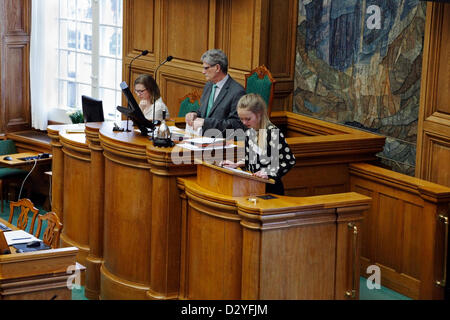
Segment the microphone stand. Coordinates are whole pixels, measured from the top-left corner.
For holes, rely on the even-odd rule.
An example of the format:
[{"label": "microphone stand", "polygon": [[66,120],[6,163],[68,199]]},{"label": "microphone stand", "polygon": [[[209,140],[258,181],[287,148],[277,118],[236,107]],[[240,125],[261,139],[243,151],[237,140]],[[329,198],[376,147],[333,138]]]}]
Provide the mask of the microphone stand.
[{"label": "microphone stand", "polygon": [[[147,50],[143,50],[140,54],[133,58],[130,63],[129,66],[128,72],[129,72],[128,82],[128,86],[131,86],[131,73],[132,63],[137,59],[142,56],[144,56],[148,54],[150,52]],[[127,117],[127,123],[126,132],[130,132],[131,130],[128,129],[129,117],[128,115]]]},{"label": "microphone stand", "polygon": [[[162,62],[155,70],[154,75],[154,79],[157,85],[157,72],[161,66],[165,64],[166,62],[170,62],[173,58],[172,56],[168,56],[165,61]],[[153,103],[153,107],[152,122],[155,123],[155,117],[156,101],[154,93],[152,97]],[[152,135],[153,141],[154,139],[154,134],[155,130],[153,130]]]}]

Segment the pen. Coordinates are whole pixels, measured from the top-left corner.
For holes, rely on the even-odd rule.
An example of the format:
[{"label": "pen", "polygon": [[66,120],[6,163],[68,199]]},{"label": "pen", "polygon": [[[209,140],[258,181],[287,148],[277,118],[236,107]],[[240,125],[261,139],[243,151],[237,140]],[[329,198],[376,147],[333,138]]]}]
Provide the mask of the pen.
[{"label": "pen", "polygon": [[22,238],[18,238],[12,239],[13,241],[16,240],[22,240],[31,239],[31,237],[26,237]]}]

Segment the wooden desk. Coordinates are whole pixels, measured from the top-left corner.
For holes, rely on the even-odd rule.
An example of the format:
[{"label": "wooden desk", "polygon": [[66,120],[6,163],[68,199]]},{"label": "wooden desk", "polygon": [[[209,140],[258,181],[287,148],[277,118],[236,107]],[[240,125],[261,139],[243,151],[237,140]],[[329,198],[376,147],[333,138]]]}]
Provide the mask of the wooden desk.
[{"label": "wooden desk", "polygon": [[[85,290],[86,296],[91,299],[176,299],[180,297],[181,240],[184,193],[179,190],[180,178],[197,176],[197,166],[193,161],[177,165],[171,159],[173,148],[156,148],[149,139],[134,132],[112,132],[113,122],[85,124],[85,133],[66,133],[71,126],[48,126],[48,133],[52,140],[53,168],[52,208],[64,223],[62,242],[66,245],[75,246],[80,249],[77,260],[87,268]],[[286,179],[292,195],[297,195],[297,190],[309,187],[309,182],[316,183],[307,193],[319,192],[317,185],[321,186],[320,193],[332,189],[338,183],[337,192],[346,192],[348,173],[346,167],[349,162],[375,158],[374,154],[382,149],[384,138],[346,128],[329,132],[328,125],[322,123],[321,134],[314,136],[290,138],[292,148],[301,159],[295,173]],[[312,121],[318,132],[319,125],[316,120],[303,120],[309,125]],[[320,146],[326,146],[326,152],[315,146],[315,139]],[[124,121],[118,126],[125,127]],[[296,119],[297,115],[288,115]],[[327,176],[319,182],[321,176]]]},{"label": "wooden desk", "polygon": [[[37,156],[41,153],[35,152],[23,152],[21,153],[9,154],[0,156],[0,166],[15,167],[20,167],[34,165],[35,161],[35,160],[25,160],[21,158],[33,157]],[[41,159],[36,159],[37,163],[40,164],[45,164],[51,162],[52,158],[51,154],[49,158]],[[12,158],[12,160],[6,160],[3,158],[8,157],[8,156]]]},{"label": "wooden desk", "polygon": [[[0,255],[0,300],[12,300],[37,299],[41,300],[58,299],[71,300],[71,292],[67,286],[67,281],[71,274],[67,269],[71,266],[75,266],[78,249],[74,247],[61,248],[22,253],[13,253],[5,255]],[[0,221],[14,230],[18,229],[1,218]]]},{"label": "wooden desk", "polygon": [[[294,197],[278,196],[274,199],[266,200],[256,197],[264,193],[264,183],[242,175],[237,175],[209,166],[199,165],[197,178],[179,178],[179,186],[183,193],[180,295],[181,299],[319,299],[357,299],[359,290],[359,273],[360,229],[363,212],[368,209],[371,198],[355,193],[348,193],[311,197]],[[206,177],[215,177],[222,182],[220,189]],[[228,188],[236,184],[246,186],[242,188]]]}]

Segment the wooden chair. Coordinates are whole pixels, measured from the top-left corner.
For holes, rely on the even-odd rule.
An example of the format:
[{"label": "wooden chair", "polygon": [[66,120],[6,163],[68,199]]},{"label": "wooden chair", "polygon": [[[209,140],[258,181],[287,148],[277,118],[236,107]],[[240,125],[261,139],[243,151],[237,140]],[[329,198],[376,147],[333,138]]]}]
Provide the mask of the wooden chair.
[{"label": "wooden chair", "polygon": [[13,218],[14,214],[16,208],[20,208],[20,212],[18,217],[16,226],[21,229],[26,231],[29,219],[29,212],[31,211],[33,214],[29,231],[30,234],[33,233],[35,221],[38,215],[39,211],[33,204],[30,199],[24,198],[16,202],[10,202],[10,214],[8,222],[12,223]]},{"label": "wooden chair", "polygon": [[186,113],[192,112],[198,110],[200,106],[200,102],[201,94],[197,89],[194,89],[194,90],[186,95],[182,98],[180,100],[180,107],[178,115],[178,117],[185,117]]},{"label": "wooden chair", "polygon": [[[0,167],[0,192],[1,210],[3,214],[4,206],[3,200],[6,199],[5,194],[8,190],[7,190],[9,185],[14,183],[19,184],[27,174],[28,172],[25,170],[14,168],[4,167]],[[0,155],[12,154],[17,153],[14,141],[10,140],[0,140]]]},{"label": "wooden chair", "polygon": [[269,117],[272,109],[272,105],[274,88],[275,81],[270,72],[264,65],[254,68],[250,73],[245,75],[245,89],[246,93],[255,93],[260,95],[265,101],[267,105],[267,110]]},{"label": "wooden chair", "polygon": [[36,231],[34,235],[36,238],[40,238],[41,231],[44,220],[48,223],[44,231],[42,241],[47,245],[54,249],[59,247],[59,241],[63,226],[55,212],[49,212],[43,215],[38,215],[38,222]]}]

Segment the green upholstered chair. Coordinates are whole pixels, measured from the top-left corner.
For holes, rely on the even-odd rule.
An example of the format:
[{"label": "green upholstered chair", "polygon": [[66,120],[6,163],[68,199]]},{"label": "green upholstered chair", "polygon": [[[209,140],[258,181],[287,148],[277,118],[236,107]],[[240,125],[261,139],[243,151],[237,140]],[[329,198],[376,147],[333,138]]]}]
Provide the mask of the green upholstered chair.
[{"label": "green upholstered chair", "polygon": [[[4,201],[4,195],[7,190],[8,185],[13,182],[18,182],[24,178],[28,173],[26,170],[4,167],[0,167],[0,195],[1,207],[2,213],[4,208],[3,199]],[[0,156],[3,155],[17,153],[14,141],[10,140],[0,140]]]},{"label": "green upholstered chair", "polygon": [[263,65],[254,69],[248,74],[245,75],[245,89],[246,93],[255,93],[260,95],[265,101],[267,105],[268,111],[268,115],[270,115],[272,108],[272,104],[274,87],[275,81],[272,76],[269,70]]},{"label": "green upholstered chair", "polygon": [[196,89],[194,89],[194,90],[186,95],[182,98],[180,100],[180,107],[178,115],[178,117],[185,117],[186,114],[190,112],[196,111],[200,106],[200,100],[201,96],[200,92]]}]

